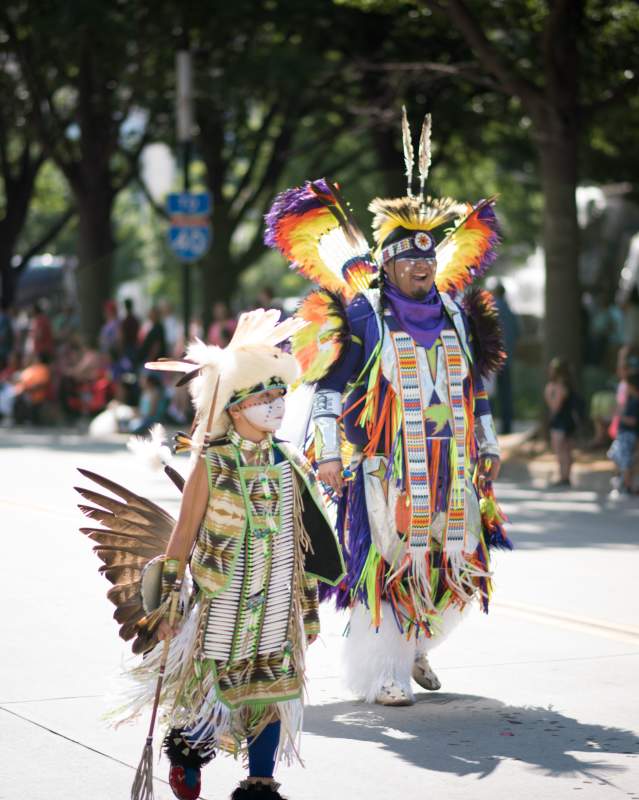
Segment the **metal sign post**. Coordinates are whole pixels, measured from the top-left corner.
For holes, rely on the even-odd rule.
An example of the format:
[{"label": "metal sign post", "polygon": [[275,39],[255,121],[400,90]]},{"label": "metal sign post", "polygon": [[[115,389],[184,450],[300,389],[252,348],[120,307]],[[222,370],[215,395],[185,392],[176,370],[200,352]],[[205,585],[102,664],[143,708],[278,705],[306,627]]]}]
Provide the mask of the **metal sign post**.
[{"label": "metal sign post", "polygon": [[182,149],[183,167],[183,193],[168,195],[168,210],[171,220],[169,232],[169,244],[182,263],[182,277],[184,332],[185,345],[188,340],[191,314],[191,263],[198,260],[210,247],[210,197],[207,193],[190,194],[190,167],[194,121],[193,104],[193,81],[192,54],[187,50],[176,52],[176,128],[177,140]]}]

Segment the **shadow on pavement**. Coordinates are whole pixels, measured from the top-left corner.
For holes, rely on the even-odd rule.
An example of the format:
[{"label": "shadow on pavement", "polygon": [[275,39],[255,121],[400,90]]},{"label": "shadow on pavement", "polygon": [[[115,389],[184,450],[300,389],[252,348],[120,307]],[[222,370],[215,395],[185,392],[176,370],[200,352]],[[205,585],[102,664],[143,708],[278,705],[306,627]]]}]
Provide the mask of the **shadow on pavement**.
[{"label": "shadow on pavement", "polygon": [[606,762],[606,753],[636,756],[639,752],[639,737],[628,730],[583,724],[550,709],[508,706],[495,699],[473,695],[438,694],[417,694],[416,705],[406,708],[387,708],[351,702],[344,702],[308,707],[305,712],[305,732],[334,739],[348,739],[376,743],[413,765],[435,772],[444,772],[460,776],[473,775],[480,779],[492,774],[503,760],[521,761],[549,776],[581,776],[600,783],[614,784],[613,776],[628,768]]},{"label": "shadow on pavement", "polygon": [[609,495],[609,473],[598,472],[586,477],[578,475],[574,489],[552,489],[537,485],[540,477],[527,465],[519,461],[508,461],[505,465],[496,487],[497,498],[511,521],[507,528],[516,549],[559,547],[563,548],[636,546],[639,542],[636,532],[639,528],[639,496],[614,500]]}]

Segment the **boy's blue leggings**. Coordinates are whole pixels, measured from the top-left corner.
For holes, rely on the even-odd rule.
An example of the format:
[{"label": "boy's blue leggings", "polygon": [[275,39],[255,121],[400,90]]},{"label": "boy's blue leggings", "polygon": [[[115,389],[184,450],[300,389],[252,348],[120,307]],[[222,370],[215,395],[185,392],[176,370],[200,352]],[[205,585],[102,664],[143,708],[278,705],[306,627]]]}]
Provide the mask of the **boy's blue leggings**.
[{"label": "boy's blue leggings", "polygon": [[281,724],[279,720],[266,726],[262,732],[255,738],[248,738],[249,776],[254,777],[272,777],[274,772],[275,762],[275,756],[279,741]]}]

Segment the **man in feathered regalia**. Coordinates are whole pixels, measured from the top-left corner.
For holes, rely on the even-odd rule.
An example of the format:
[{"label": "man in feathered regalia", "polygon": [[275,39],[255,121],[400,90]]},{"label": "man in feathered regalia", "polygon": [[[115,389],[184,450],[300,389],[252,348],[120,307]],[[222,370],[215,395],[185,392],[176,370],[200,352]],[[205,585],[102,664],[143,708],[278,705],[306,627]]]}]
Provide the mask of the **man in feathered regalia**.
[{"label": "man in feathered regalia", "polygon": [[306,298],[297,314],[310,323],[293,337],[293,351],[302,365],[304,380],[315,387],[312,405],[313,453],[320,478],[338,497],[338,530],[346,557],[348,575],[333,594],[339,607],[352,608],[346,648],[346,678],[351,689],[367,701],[399,706],[412,703],[411,677],[424,688],[435,691],[441,684],[428,663],[427,652],[455,626],[474,597],[487,609],[491,588],[489,547],[510,547],[491,485],[499,471],[499,447],[482,378],[499,367],[504,357],[495,309],[488,294],[471,285],[493,261],[498,235],[492,199],[473,204],[423,196],[430,159],[430,116],[424,122],[418,151],[419,195],[412,195],[413,151],[409,126],[404,112],[404,147],[408,179],[407,197],[371,201],[376,248],[372,252],[335,185],[321,179],[278,195],[267,217],[266,243],[280,250],[296,269],[322,287]]},{"label": "man in feathered regalia", "polygon": [[156,505],[103,477],[81,471],[125,502],[83,488],[78,491],[95,505],[80,508],[104,527],[81,529],[97,543],[95,550],[105,563],[101,570],[115,585],[109,592],[124,639],[134,639],[133,651],[146,657],[129,672],[133,682],[128,702],[118,715],[129,718],[155,701],[150,732],[132,793],[136,799],[152,797],[152,732],[158,704],[169,730],[163,743],[171,764],[169,782],[177,798],[195,800],[200,794],[200,769],[219,749],[248,755],[249,775],[232,794],[233,800],[280,799],[273,773],[276,760],[297,758],[301,728],[305,649],[319,632],[318,579],[335,585],[344,577],[344,563],[310,465],[288,444],[272,437],[282,421],[286,388],[300,374],[296,359],[277,346],[304,323],[293,318],[279,324],[280,311],[260,309],[241,316],[230,344],[224,349],[193,342],[183,360],[152,362],[146,368],[185,372],[193,393],[196,415],[193,437],[178,436],[179,444],[193,453],[193,466],[185,485],[177,523]]}]

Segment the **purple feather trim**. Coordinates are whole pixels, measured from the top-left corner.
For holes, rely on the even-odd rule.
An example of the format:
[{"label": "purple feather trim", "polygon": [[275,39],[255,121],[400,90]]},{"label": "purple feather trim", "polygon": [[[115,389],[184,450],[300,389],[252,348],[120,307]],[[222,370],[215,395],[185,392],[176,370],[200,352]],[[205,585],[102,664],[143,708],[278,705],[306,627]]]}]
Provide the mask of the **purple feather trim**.
[{"label": "purple feather trim", "polygon": [[[352,594],[366,563],[371,544],[371,534],[365,500],[364,475],[361,466],[357,471],[355,480],[348,485],[348,490],[340,502],[337,521],[338,537],[342,547],[347,571],[346,576],[338,587],[320,587],[320,600],[335,598],[336,607],[340,609],[348,608],[351,604]],[[366,599],[365,589],[359,589],[358,599],[365,603]],[[348,522],[348,548],[345,542],[345,528],[346,518]]]},{"label": "purple feather trim", "polygon": [[495,529],[491,530],[486,538],[486,543],[489,549],[513,550],[514,546],[512,542],[506,534],[503,526],[497,524]]},{"label": "purple feather trim", "polygon": [[473,271],[473,280],[482,277],[497,258],[497,248],[501,241],[501,232],[498,220],[494,210],[494,203],[488,203],[479,210],[478,219],[488,226],[492,230],[488,240],[489,246],[484,255],[479,265]]},{"label": "purple feather trim", "polygon": [[329,192],[329,188],[324,178],[315,181],[307,181],[300,187],[295,187],[284,191],[277,195],[265,217],[265,226],[264,243],[269,247],[277,249],[277,226],[281,218],[292,215],[302,215],[311,210],[325,206],[311,187],[316,186],[321,192]]}]

